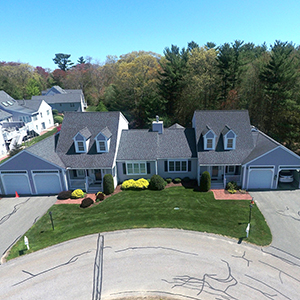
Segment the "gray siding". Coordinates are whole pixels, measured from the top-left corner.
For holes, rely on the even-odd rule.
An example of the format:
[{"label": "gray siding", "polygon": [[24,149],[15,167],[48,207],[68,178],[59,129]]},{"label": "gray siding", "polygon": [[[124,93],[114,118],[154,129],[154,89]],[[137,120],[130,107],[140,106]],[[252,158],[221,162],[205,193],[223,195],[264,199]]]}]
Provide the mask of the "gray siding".
[{"label": "gray siding", "polygon": [[124,174],[123,169],[123,162],[117,162],[117,168],[118,182],[119,184],[126,180],[132,179],[136,180],[141,178],[150,179],[154,174],[155,176],[155,163],[156,162],[152,161],[146,163],[150,163],[150,173],[145,175],[130,175]]},{"label": "gray siding", "polygon": [[198,160],[196,159],[187,159],[191,161],[191,171],[189,172],[165,172],[165,161],[169,161],[165,159],[161,159],[159,160],[158,161],[158,175],[159,175],[164,178],[170,178],[174,179],[175,178],[179,178],[183,179],[184,177],[188,177],[191,179],[197,179],[197,172],[198,164],[197,166]]},{"label": "gray siding", "polygon": [[[20,170],[27,171],[28,176],[32,192],[33,192],[34,195],[36,192],[33,181],[33,179],[31,171],[34,170],[55,170],[59,171],[59,175],[61,182],[63,190],[67,189],[66,188],[63,177],[63,174],[62,169],[56,166],[46,162],[26,152],[21,152],[21,153],[15,156],[10,160],[9,160],[1,165],[0,166],[0,171],[6,171],[4,170],[11,171]],[[1,181],[1,188],[3,191],[3,186]]]},{"label": "gray siding", "polygon": [[[73,111],[80,111],[81,113],[82,109],[80,103],[58,103],[52,104],[54,103],[48,103],[52,108],[58,110],[58,112]],[[71,105],[71,104],[73,105],[74,104],[73,108]]]}]

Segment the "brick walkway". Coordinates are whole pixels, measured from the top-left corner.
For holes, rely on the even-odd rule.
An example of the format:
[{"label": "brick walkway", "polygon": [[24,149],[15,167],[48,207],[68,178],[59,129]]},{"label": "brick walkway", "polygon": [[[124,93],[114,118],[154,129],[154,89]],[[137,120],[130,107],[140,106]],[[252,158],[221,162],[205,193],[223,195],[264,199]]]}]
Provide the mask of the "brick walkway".
[{"label": "brick walkway", "polygon": [[220,189],[214,189],[210,190],[214,193],[214,196],[216,200],[252,200],[252,199],[251,195],[247,192],[246,193],[242,193],[238,192],[234,194],[230,194],[230,193],[224,190]]}]

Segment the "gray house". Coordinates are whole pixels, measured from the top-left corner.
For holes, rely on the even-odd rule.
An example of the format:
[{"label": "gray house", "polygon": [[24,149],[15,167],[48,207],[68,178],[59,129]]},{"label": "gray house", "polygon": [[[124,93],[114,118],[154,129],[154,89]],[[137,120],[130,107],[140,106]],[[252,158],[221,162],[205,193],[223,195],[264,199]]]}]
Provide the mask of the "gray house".
[{"label": "gray house", "polygon": [[52,88],[42,92],[42,96],[32,96],[32,99],[39,100],[43,100],[47,102],[52,108],[57,110],[61,113],[68,111],[72,111],[83,112],[87,106],[82,89],[63,89],[58,86],[53,86]]},{"label": "gray house", "polygon": [[295,180],[299,180],[297,175],[300,168],[300,157],[285,147],[250,125],[248,111],[196,111],[192,119],[193,128],[185,128],[177,124],[165,129],[162,122],[158,119],[152,123],[152,128],[148,130],[128,130],[128,122],[120,112],[66,112],[60,133],[42,141],[24,150],[0,165],[0,186],[2,194],[10,195],[16,192],[20,194],[54,194],[64,190],[80,188],[90,192],[102,191],[102,179],[105,174],[112,174],[115,186],[127,179],[150,178],[153,174],[158,174],[164,178],[188,177],[199,181],[202,173],[207,170],[211,175],[212,181],[212,187],[224,188],[227,182],[235,181],[244,189],[276,189],[278,185],[278,180],[282,172],[288,170],[294,173]]}]

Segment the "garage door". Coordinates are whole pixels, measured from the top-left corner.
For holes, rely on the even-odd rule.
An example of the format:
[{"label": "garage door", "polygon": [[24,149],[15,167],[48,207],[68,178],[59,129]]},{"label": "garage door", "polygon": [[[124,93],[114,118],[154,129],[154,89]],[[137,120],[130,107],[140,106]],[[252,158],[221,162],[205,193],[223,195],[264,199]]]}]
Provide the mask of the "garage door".
[{"label": "garage door", "polygon": [[58,171],[51,171],[47,172],[41,171],[33,171],[33,176],[37,194],[57,194],[62,191],[60,179]]},{"label": "garage door", "polygon": [[254,168],[256,169],[250,169],[249,172],[248,189],[270,189],[272,186],[273,176],[274,170],[272,169],[258,169]]},{"label": "garage door", "polygon": [[6,171],[8,172],[2,172],[1,175],[2,181],[4,188],[5,194],[8,195],[12,195],[16,192],[19,194],[32,194],[28,178],[27,172],[25,171],[12,172]]}]

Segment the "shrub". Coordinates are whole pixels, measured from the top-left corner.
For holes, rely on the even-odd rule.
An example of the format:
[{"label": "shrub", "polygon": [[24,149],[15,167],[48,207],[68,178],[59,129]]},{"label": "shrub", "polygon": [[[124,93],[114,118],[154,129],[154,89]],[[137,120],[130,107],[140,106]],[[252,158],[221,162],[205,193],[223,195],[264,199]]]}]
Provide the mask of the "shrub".
[{"label": "shrub", "polygon": [[81,189],[78,189],[74,190],[71,194],[71,198],[75,199],[82,198],[83,198],[85,194]]},{"label": "shrub", "polygon": [[202,192],[206,192],[210,190],[211,184],[211,178],[209,172],[206,171],[202,173],[200,180],[200,191]]},{"label": "shrub", "polygon": [[191,181],[192,180],[188,177],[184,177],[182,180],[182,182],[187,183]]},{"label": "shrub", "polygon": [[62,124],[63,121],[63,117],[58,115],[54,117],[54,123]]},{"label": "shrub", "polygon": [[144,189],[148,188],[149,185],[149,181],[146,179],[142,178],[137,180],[136,181],[132,179],[124,181],[122,184],[121,188],[124,190],[131,189]]},{"label": "shrub", "polygon": [[164,180],[161,176],[157,175],[153,175],[151,178],[149,186],[149,189],[154,190],[162,190],[164,189],[166,184]]},{"label": "shrub", "polygon": [[59,193],[57,197],[58,200],[65,200],[71,198],[72,191],[63,191]]},{"label": "shrub", "polygon": [[176,184],[182,183],[181,182],[181,178],[176,178],[172,181]]},{"label": "shrub", "polygon": [[123,190],[132,189],[135,187],[135,181],[132,179],[128,180],[127,180],[122,183],[121,187]]},{"label": "shrub", "polygon": [[143,178],[140,178],[142,179],[138,179],[136,182],[135,180],[135,188],[138,189],[147,189],[149,185],[149,181]]},{"label": "shrub", "polygon": [[96,201],[103,201],[105,197],[105,194],[101,192],[98,192],[96,195]]},{"label": "shrub", "polygon": [[170,178],[166,178],[165,180],[167,183],[168,184],[172,182],[172,179]]},{"label": "shrub", "polygon": [[114,187],[113,176],[110,174],[106,174],[103,178],[103,190],[104,194],[108,195],[113,193],[114,191]]},{"label": "shrub", "polygon": [[82,208],[86,208],[92,205],[94,202],[91,198],[84,198],[81,203],[80,206]]},{"label": "shrub", "polygon": [[236,190],[234,189],[228,189],[228,192],[231,194],[235,194],[236,192]]},{"label": "shrub", "polygon": [[236,182],[232,181],[231,181],[227,183],[226,189],[229,190],[237,190],[238,188],[238,186]]}]

